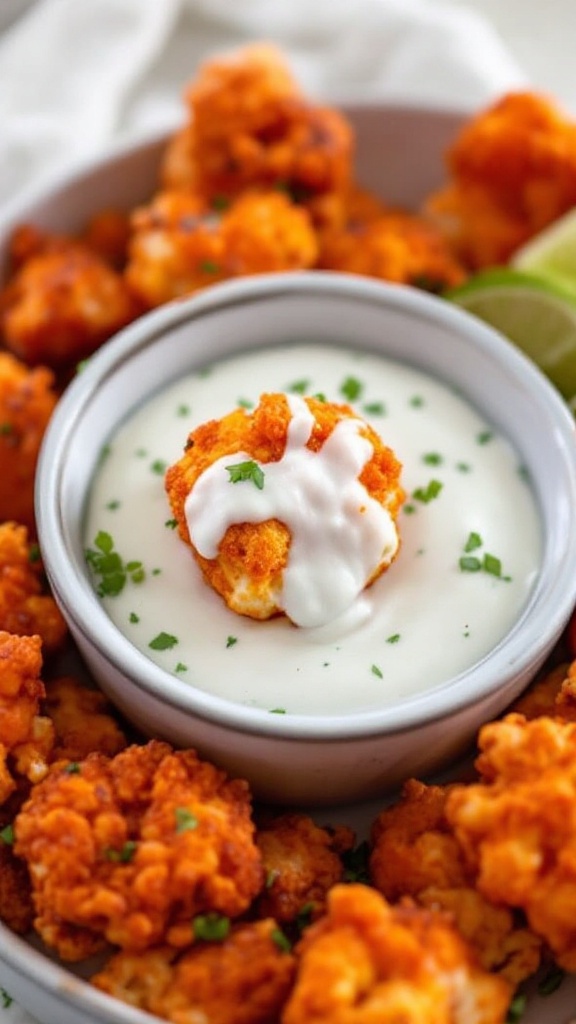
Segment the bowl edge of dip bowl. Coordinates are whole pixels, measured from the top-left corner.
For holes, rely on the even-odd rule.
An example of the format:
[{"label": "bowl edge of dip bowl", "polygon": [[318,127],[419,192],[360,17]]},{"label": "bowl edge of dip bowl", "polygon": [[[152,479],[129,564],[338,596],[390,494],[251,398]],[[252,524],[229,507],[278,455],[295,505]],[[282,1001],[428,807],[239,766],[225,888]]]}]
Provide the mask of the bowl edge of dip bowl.
[{"label": "bowl edge of dip bowl", "polygon": [[[413,289],[329,271],[263,275],[215,286],[191,298],[164,306],[140,319],[101,348],[63,394],[44,439],[37,475],[37,522],[44,563],[51,586],[89,670],[110,699],[141,730],[182,746],[192,746],[234,774],[245,776],[261,799],[310,804],[342,803],[375,795],[400,783],[406,776],[428,774],[463,752],[482,723],[497,716],[530,681],[561,634],[576,599],[576,453],[573,418],[555,389],[527,358],[491,328],[447,302]],[[103,442],[132,408],[185,372],[241,351],[306,339],[379,353],[406,361],[458,388],[513,443],[529,473],[541,519],[543,544],[541,568],[528,600],[511,629],[482,660],[442,685],[385,709],[341,715],[273,715],[210,695],[171,675],[141,653],[115,626],[97,597],[84,560],[82,530],[84,502]],[[426,331],[426,344],[417,340]]]}]

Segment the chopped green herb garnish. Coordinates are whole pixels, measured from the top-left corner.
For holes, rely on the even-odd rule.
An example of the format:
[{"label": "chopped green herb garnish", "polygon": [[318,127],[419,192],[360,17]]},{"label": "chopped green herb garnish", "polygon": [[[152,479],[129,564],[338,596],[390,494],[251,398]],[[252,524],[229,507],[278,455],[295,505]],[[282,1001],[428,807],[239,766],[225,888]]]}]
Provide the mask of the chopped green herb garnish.
[{"label": "chopped green herb garnish", "polygon": [[529,469],[524,465],[518,465],[518,475],[524,482],[529,483],[531,479],[531,475]]},{"label": "chopped green herb garnish", "polygon": [[161,574],[162,573],[162,569],[160,568],[155,568],[151,571],[151,575],[153,576],[157,576]]},{"label": "chopped green herb garnish", "polygon": [[12,823],[3,828],[0,832],[0,838],[3,844],[11,846],[14,842],[14,829]]},{"label": "chopped green herb garnish", "polygon": [[154,650],[161,651],[170,649],[178,643],[178,638],[172,635],[162,631],[148,644],[149,648]]},{"label": "chopped green herb garnish", "polygon": [[233,646],[238,642],[238,638],[231,635],[227,637],[226,645],[227,649]]},{"label": "chopped green herb garnish", "polygon": [[269,869],[266,874],[265,879],[265,888],[269,890],[273,886],[275,881],[280,877],[280,871],[276,869]]},{"label": "chopped green herb garnish", "polygon": [[182,662],[178,662],[175,668],[175,672],[180,673],[182,673],[188,671],[188,666]]},{"label": "chopped green herb garnish", "polygon": [[75,369],[76,374],[82,373],[88,364],[89,360],[88,358],[81,360],[76,364]]},{"label": "chopped green herb garnish", "polygon": [[415,513],[416,511],[416,506],[415,506],[411,503],[406,503],[403,507],[403,512],[406,514],[410,515]]},{"label": "chopped green herb garnish", "polygon": [[361,395],[363,388],[363,384],[355,377],[350,376],[345,379],[340,388],[340,393],[349,401],[354,401]]},{"label": "chopped green herb garnish", "polygon": [[14,1002],[13,998],[9,994],[3,987],[0,987],[0,997],[2,1001],[2,1008],[9,1008],[12,1004]]},{"label": "chopped green herb garnish", "polygon": [[272,940],[278,948],[284,952],[290,952],[292,948],[292,944],[288,938],[280,928],[274,928],[270,934]]},{"label": "chopped green herb garnish", "polygon": [[435,452],[425,453],[422,457],[423,462],[428,465],[439,465],[443,463],[443,457],[439,453]]},{"label": "chopped green herb garnish", "polygon": [[400,633],[395,633],[397,634],[393,634],[387,638],[386,642],[390,644],[394,644],[398,642],[400,639]]},{"label": "chopped green herb garnish", "polygon": [[248,399],[242,398],[237,399],[237,405],[241,408],[250,409],[254,407],[254,402]]},{"label": "chopped green herb garnish", "polygon": [[145,458],[148,454],[147,450],[143,448],[140,448],[136,450],[135,454],[137,458]]},{"label": "chopped green herb garnish", "polygon": [[462,556],[459,560],[459,566],[462,571],[467,572],[479,572],[482,568],[482,562],[475,556]]},{"label": "chopped green herb garnish", "polygon": [[326,403],[327,399],[325,394],[322,392],[316,392],[312,397],[316,399],[318,401],[324,403]]},{"label": "chopped green herb garnish", "polygon": [[457,471],[463,473],[467,473],[471,471],[471,467],[470,464],[463,462],[457,462],[456,467]]},{"label": "chopped green herb garnish", "polygon": [[208,260],[204,260],[199,263],[199,269],[202,273],[211,274],[216,274],[220,272],[220,266],[213,261]]},{"label": "chopped green herb garnish", "polygon": [[502,573],[501,561],[497,557],[485,552],[483,560],[483,566],[484,571],[497,577],[501,577]]},{"label": "chopped green herb garnish", "polygon": [[488,443],[493,437],[493,432],[489,430],[486,430],[481,432],[477,435],[476,440],[479,445],[484,445]]},{"label": "chopped green herb garnish", "polygon": [[433,478],[423,489],[422,487],[418,488],[414,491],[412,496],[419,501],[426,504],[438,497],[444,485],[439,481]]},{"label": "chopped green herb garnish", "polygon": [[121,507],[121,503],[119,500],[115,499],[108,502],[105,506],[107,510],[114,511]]},{"label": "chopped green herb garnish", "polygon": [[166,528],[172,529],[176,529],[176,528],[178,524],[177,519],[173,518],[171,519],[166,520],[164,524]]},{"label": "chopped green herb garnish", "polygon": [[129,622],[133,624],[140,622],[140,618],[135,612],[131,612],[129,616]]},{"label": "chopped green herb garnish", "polygon": [[159,475],[163,475],[165,472],[167,467],[167,463],[161,459],[157,459],[152,462],[150,467],[151,471],[155,474]]},{"label": "chopped green herb garnish", "polygon": [[310,901],[301,906],[297,913],[294,922],[298,932],[300,934],[311,924],[313,911],[314,913],[315,906],[314,902]]},{"label": "chopped green herb garnish", "polygon": [[412,408],[421,408],[425,404],[423,397],[419,395],[415,395],[410,398],[409,403]]},{"label": "chopped green herb garnish", "polygon": [[189,405],[185,404],[181,404],[177,407],[176,414],[179,417],[185,417],[189,415],[191,410]]},{"label": "chopped green herb garnish", "polygon": [[108,596],[109,597],[116,596],[121,593],[129,579],[134,583],[141,583],[145,577],[145,573],[142,563],[138,561],[131,561],[125,564],[119,553],[114,550],[114,542],[112,537],[107,531],[99,531],[94,540],[94,548],[86,550],[85,555],[86,560],[95,576],[100,576],[100,581],[97,587],[97,592],[100,597]]},{"label": "chopped green herb garnish", "polygon": [[269,713],[276,714],[286,714],[286,710],[283,708],[278,707],[276,708],[272,708]]},{"label": "chopped green herb garnish", "polygon": [[386,408],[383,402],[376,401],[374,402],[364,404],[363,408],[363,412],[368,415],[386,415]]},{"label": "chopped green herb garnish", "polygon": [[225,467],[229,474],[231,483],[247,481],[251,481],[258,489],[262,490],[264,485],[264,473],[260,466],[253,460],[246,461]]},{"label": "chopped green herb garnish", "polygon": [[214,912],[195,916],[192,922],[192,928],[195,938],[203,941],[216,942],[221,942],[226,938],[230,930],[230,920],[229,918]]},{"label": "chopped green herb garnish", "polygon": [[289,392],[303,395],[307,393],[310,389],[311,383],[308,379],[301,379],[294,382],[288,386],[286,390]]},{"label": "chopped green herb garnish", "polygon": [[477,532],[472,531],[469,535],[463,550],[468,553],[482,546],[482,540],[480,536]]},{"label": "chopped green herb garnish", "polygon": [[137,848],[137,843],[132,840],[127,840],[120,850],[112,848],[108,848],[104,850],[104,855],[107,860],[120,863],[129,863],[133,858]]},{"label": "chopped green herb garnish", "polygon": [[527,1003],[527,996],[523,993],[518,993],[513,998],[509,1007],[506,1019],[506,1024],[518,1024],[522,1017],[526,1009]]},{"label": "chopped green herb garnish", "polygon": [[344,852],[341,857],[344,869],[343,881],[348,882],[370,883],[369,864],[370,848],[367,840],[363,840],[358,846],[351,850]]},{"label": "chopped green herb garnish", "polygon": [[371,670],[372,674],[373,674],[379,678],[383,678],[383,674],[381,670],[377,665],[373,664],[371,667]]},{"label": "chopped green herb garnish", "polygon": [[39,545],[35,543],[32,543],[29,548],[28,555],[28,561],[33,564],[41,560],[41,554]]},{"label": "chopped green herb garnish", "polygon": [[538,984],[538,993],[542,996],[547,996],[552,994],[560,987],[566,976],[566,972],[558,966],[554,965],[547,972]]},{"label": "chopped green herb garnish", "polygon": [[178,807],[175,809],[176,829],[176,833],[180,834],[186,831],[195,830],[198,826],[198,820],[194,814],[185,807]]},{"label": "chopped green herb garnish", "polygon": [[72,775],[73,774],[80,774],[81,770],[80,764],[76,761],[70,761],[63,769],[64,773]]},{"label": "chopped green herb garnish", "polygon": [[0,423],[0,435],[5,436],[11,435],[14,431],[14,427],[12,423],[8,422]]},{"label": "chopped green herb garnish", "polygon": [[211,200],[211,205],[214,210],[218,212],[225,210],[229,207],[230,203],[230,197],[223,195],[216,195]]}]

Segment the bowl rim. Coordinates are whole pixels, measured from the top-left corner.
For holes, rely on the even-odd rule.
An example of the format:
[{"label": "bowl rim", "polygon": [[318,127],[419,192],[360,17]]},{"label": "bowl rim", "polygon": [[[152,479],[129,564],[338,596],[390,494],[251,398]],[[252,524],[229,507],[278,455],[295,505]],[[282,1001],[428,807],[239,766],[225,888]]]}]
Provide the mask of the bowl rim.
[{"label": "bowl rim", "polygon": [[[535,661],[547,637],[559,638],[576,600],[576,454],[574,423],[568,409],[555,388],[526,356],[489,326],[446,301],[409,288],[336,272],[315,271],[260,275],[216,285],[189,298],[164,305],[131,324],[98,351],[61,397],[45,435],[38,466],[36,516],[45,567],[55,595],[85,640],[102,652],[108,661],[136,687],[177,710],[240,733],[311,742],[353,741],[359,737],[385,736],[413,730],[416,726],[453,716],[457,711],[479,704]],[[184,322],[233,305],[263,298],[306,293],[327,297],[333,293],[410,312],[463,333],[470,343],[504,362],[509,371],[531,388],[538,400],[538,408],[552,423],[556,444],[562,448],[566,480],[574,499],[569,508],[572,521],[564,536],[565,551],[558,573],[542,587],[538,580],[521,615],[502,640],[477,663],[445,683],[385,709],[326,716],[295,714],[277,717],[263,710],[240,705],[193,688],[145,657],[112,622],[91,586],[82,584],[76,571],[70,575],[71,554],[58,508],[66,444],[91,394],[113,374],[116,367]]]}]

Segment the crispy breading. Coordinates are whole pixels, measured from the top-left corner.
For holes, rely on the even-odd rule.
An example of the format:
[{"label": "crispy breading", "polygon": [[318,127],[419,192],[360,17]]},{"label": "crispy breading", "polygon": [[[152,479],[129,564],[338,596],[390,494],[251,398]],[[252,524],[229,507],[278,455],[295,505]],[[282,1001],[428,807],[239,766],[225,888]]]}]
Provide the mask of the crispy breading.
[{"label": "crispy breading", "polygon": [[54,599],[45,589],[42,564],[36,544],[29,542],[26,527],[9,521],[0,524],[0,629],[21,636],[39,635],[45,652],[53,652],[61,646],[67,634],[67,628],[62,615]]},{"label": "crispy breading", "polygon": [[153,307],[226,279],[262,272],[307,269],[314,264],[317,254],[317,241],[307,213],[279,193],[247,193],[220,212],[214,212],[199,193],[170,191],[157,194],[149,205],[134,212],[126,279],[129,286],[145,305]]},{"label": "crispy breading", "polygon": [[474,269],[506,262],[515,249],[576,204],[576,123],[549,98],[534,92],[514,92],[506,95],[465,123],[447,154],[449,180],[446,186],[429,198],[425,206],[442,224],[465,261]]},{"label": "crispy breading", "polygon": [[513,705],[509,708],[507,712],[517,712],[528,719],[532,719],[543,715],[561,718],[565,720],[576,720],[576,662],[570,663],[561,663],[536,679]]},{"label": "crispy breading", "polygon": [[365,213],[352,210],[350,219],[343,227],[322,231],[318,267],[326,269],[353,273],[403,284],[411,284],[429,291],[438,292],[461,283],[467,277],[464,269],[440,230],[424,217],[399,211],[387,211],[375,216],[369,206]]},{"label": "crispy breading", "polygon": [[391,907],[381,895],[366,885],[335,886],[329,894],[327,915],[308,929],[296,950],[298,964],[295,986],[281,1017],[282,1024],[357,1024],[376,1021],[380,1024],[421,1024],[424,1020],[440,1024],[504,1024],[512,990],[507,982],[484,971],[477,965],[469,949],[444,914],[408,905]]},{"label": "crispy breading", "polygon": [[52,760],[80,761],[95,751],[111,757],[120,752],[128,743],[109,703],[100,691],[89,687],[73,677],[66,676],[46,681],[46,696],[43,706],[44,712],[54,724],[55,738]]},{"label": "crispy breading", "polygon": [[31,782],[37,782],[45,776],[54,738],[52,723],[40,715],[41,701],[45,692],[44,685],[40,677],[42,666],[41,641],[40,636],[16,636],[0,630],[0,805],[4,803],[16,790],[18,776],[23,776]]},{"label": "crispy breading", "polygon": [[204,62],[185,92],[190,114],[189,124],[178,133],[166,154],[163,169],[163,183],[169,187],[198,188],[211,199],[234,196],[253,188],[282,188],[297,201],[309,207],[314,218],[317,202],[319,220],[326,219],[324,200],[343,191],[351,180],[353,136],[347,120],[337,110],[310,104],[302,94],[280,52],[272,45],[256,44]]},{"label": "crispy breading", "polygon": [[460,933],[475,951],[480,963],[485,969],[499,973],[515,986],[533,974],[541,963],[542,941],[505,906],[493,904],[475,890],[473,873],[469,869],[457,839],[446,818],[445,805],[451,787],[429,786],[413,779],[404,784],[400,800],[378,816],[372,828],[373,847],[370,859],[370,873],[373,884],[392,903],[408,895],[422,906],[441,908],[450,912]]},{"label": "crispy breading", "polygon": [[[219,458],[244,452],[262,464],[280,460],[285,450],[291,415],[287,397],[282,394],[264,394],[254,411],[238,409],[219,420],[212,420],[196,428],[189,436],[183,457],[166,471],[166,489],[181,538],[190,546],[207,582],[221,595],[232,610],[256,619],[266,619],[281,613],[277,602],[290,549],[290,532],[287,526],[276,518],[259,523],[240,523],[229,526],[220,544],[216,558],[205,558],[195,548],[191,541],[185,513],[185,502],[201,474]],[[387,447],[368,424],[363,424],[360,431],[371,443],[374,451],[358,477],[371,497],[386,507],[394,520],[405,496],[399,481],[401,466],[391,449]],[[350,406],[326,402],[313,398],[305,398],[315,422],[306,448],[318,452],[338,423],[347,418],[359,419]],[[376,567],[369,584],[391,564],[382,562]]]},{"label": "crispy breading", "polygon": [[234,926],[221,942],[200,942],[176,959],[174,951],[165,948],[149,951],[137,956],[123,951],[113,957],[92,980],[96,987],[121,1000],[176,1024],[191,1024],[196,1021],[214,1024],[275,1024],[292,985],[294,970],[294,958],[275,938],[279,929],[273,919]]},{"label": "crispy breading", "polygon": [[43,238],[27,259],[19,258],[20,264],[0,294],[0,332],[7,348],[28,364],[42,363],[57,368],[68,367],[90,354],[104,341],[134,318],[141,310],[121,276],[89,246],[75,239],[61,236]]},{"label": "crispy breading", "polygon": [[548,943],[559,964],[570,971],[576,968],[576,724],[544,716],[528,721],[520,714],[510,714],[503,719],[486,725],[480,732],[477,764],[482,780],[479,784],[454,787],[447,800],[446,814],[463,850],[479,891],[494,902],[524,911],[532,929]]},{"label": "crispy breading", "polygon": [[19,858],[15,857],[10,846],[0,840],[0,920],[15,932],[24,935],[29,932],[32,926],[34,914],[29,877],[25,863]]},{"label": "crispy breading", "polygon": [[39,367],[31,369],[7,352],[0,352],[0,522],[13,520],[24,525],[31,531],[35,531],[34,506],[34,482],[39,450],[44,433],[57,401],[53,375],[49,368]]},{"label": "crispy breading", "polygon": [[255,844],[249,788],[243,780],[230,780],[222,771],[199,759],[193,750],[174,752],[168,744],[152,740],[144,746],[131,746],[111,759],[95,752],[79,763],[57,763],[42,784],[36,786],[15,821],[15,852],[26,860],[32,880],[36,913],[35,925],[41,937],[66,960],[80,959],[101,948],[106,940],[132,951],[141,951],[161,943],[184,948],[193,941],[192,920],[196,914],[216,912],[233,918],[243,913],[261,888],[263,878],[260,855]]},{"label": "crispy breading", "polygon": [[127,256],[127,248],[130,235],[130,214],[125,211],[112,208],[100,210],[90,218],[81,235],[81,241],[114,268],[121,270],[125,264]]},{"label": "crispy breading", "polygon": [[258,829],[256,841],[261,853],[266,880],[265,888],[257,900],[258,914],[263,917],[270,916],[282,924],[298,923],[304,925],[317,918],[324,912],[328,890],[343,880],[345,868],[340,854],[354,846],[355,836],[351,829],[343,827],[333,830],[320,827],[304,814],[286,813],[272,819]]}]

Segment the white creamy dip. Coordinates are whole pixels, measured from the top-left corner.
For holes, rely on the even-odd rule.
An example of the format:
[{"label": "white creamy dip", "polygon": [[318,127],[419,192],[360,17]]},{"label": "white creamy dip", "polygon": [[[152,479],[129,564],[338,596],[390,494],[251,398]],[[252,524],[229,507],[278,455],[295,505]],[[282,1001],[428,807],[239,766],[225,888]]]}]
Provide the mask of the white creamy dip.
[{"label": "white creamy dip", "polygon": [[[173,384],[132,414],[111,439],[95,478],[86,515],[85,546],[94,551],[98,534],[113,542],[125,565],[142,561],[146,577],[140,582],[128,581],[119,595],[102,597],[108,614],[133,643],[163,667],[192,685],[230,700],[281,713],[336,714],[382,707],[435,687],[478,661],[502,638],[519,615],[537,575],[541,551],[539,517],[518,456],[470,404],[439,381],[408,366],[377,356],[312,343],[242,354]],[[294,395],[322,393],[329,402],[349,402],[403,462],[402,482],[408,497],[398,519],[402,547],[392,566],[363,593],[355,617],[339,617],[318,628],[300,629],[282,617],[263,622],[236,615],[206,583],[188,547],[178,537],[164,487],[164,469],[180,458],[188,433],[202,422],[223,416],[239,405],[255,407],[262,393],[282,391]],[[215,524],[211,542],[224,523]]]},{"label": "white creamy dip", "polygon": [[339,422],[317,453],[306,447],[316,422],[304,399],[297,395],[287,395],[291,415],[284,454],[277,462],[268,462],[261,468],[262,486],[230,487],[229,463],[251,463],[251,456],[244,452],[223,456],[200,475],[184,504],[190,538],[202,557],[213,559],[217,557],[219,545],[229,527],[240,522],[262,523],[275,518],[288,527],[291,537],[288,561],[283,573],[282,589],[274,601],[297,626],[308,627],[325,625],[349,610],[380,565],[388,565],[398,549],[398,535],[392,516],[380,503],[373,499],[358,478],[373,453],[372,443],[359,434],[360,420],[346,419]]}]

